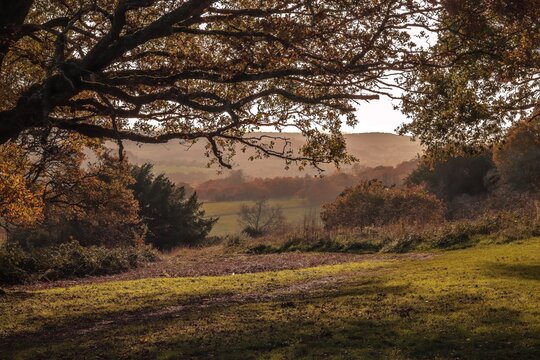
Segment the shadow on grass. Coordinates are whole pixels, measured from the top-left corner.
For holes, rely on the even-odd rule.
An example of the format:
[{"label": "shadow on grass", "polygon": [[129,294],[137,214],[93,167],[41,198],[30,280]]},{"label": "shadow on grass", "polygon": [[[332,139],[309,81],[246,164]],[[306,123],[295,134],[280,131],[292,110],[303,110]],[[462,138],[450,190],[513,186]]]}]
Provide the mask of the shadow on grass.
[{"label": "shadow on grass", "polygon": [[488,267],[489,274],[499,277],[512,277],[520,279],[540,281],[540,265],[514,264],[503,264],[491,263]]},{"label": "shadow on grass", "polygon": [[[156,302],[154,295],[138,296],[136,301],[148,305],[137,309],[78,314],[61,318],[55,317],[40,319],[38,314],[34,319],[41,322],[42,328],[38,331],[24,331],[8,336],[0,337],[0,350],[8,346],[18,344],[20,340],[27,341],[39,340],[46,341],[53,334],[56,340],[70,339],[74,334],[81,333],[90,334],[101,330],[103,324],[107,325],[112,324],[113,327],[129,326],[138,323],[141,318],[146,322],[159,321],[169,318],[202,311],[212,312],[214,308],[218,312],[224,308],[246,304],[270,302],[287,303],[292,298],[296,300],[310,300],[315,301],[327,298],[328,294],[337,290],[324,286],[306,291],[301,288],[288,290],[288,286],[283,285],[283,292],[273,295],[264,291],[257,293],[237,293],[228,291],[217,291],[199,295],[185,295],[178,297],[171,296]],[[13,308],[19,303],[38,296],[35,292],[9,292],[3,299],[8,299]],[[363,294],[368,295],[379,290],[379,282],[375,279],[354,279],[355,285],[362,288]],[[403,294],[406,289],[399,286],[387,287],[387,292]],[[357,289],[340,289],[340,295],[357,295]]]},{"label": "shadow on grass", "polygon": [[70,334],[55,338],[44,334],[34,337],[5,339],[4,345],[11,347],[6,354],[13,357],[46,358],[154,359],[247,359],[260,358],[297,359],[319,359],[323,358],[352,359],[540,359],[540,334],[537,327],[523,322],[520,312],[506,307],[491,307],[481,296],[458,292],[421,297],[406,287],[386,286],[383,282],[370,281],[362,284],[346,285],[336,291],[309,293],[275,301],[221,305],[170,314],[165,318],[141,319],[125,324],[114,324],[103,331],[84,334],[77,338]]},{"label": "shadow on grass", "polygon": [[17,304],[33,298],[37,295],[34,293],[22,291],[6,291],[2,293],[0,288],[0,301],[10,302],[9,303],[13,305],[11,306],[16,306]]}]

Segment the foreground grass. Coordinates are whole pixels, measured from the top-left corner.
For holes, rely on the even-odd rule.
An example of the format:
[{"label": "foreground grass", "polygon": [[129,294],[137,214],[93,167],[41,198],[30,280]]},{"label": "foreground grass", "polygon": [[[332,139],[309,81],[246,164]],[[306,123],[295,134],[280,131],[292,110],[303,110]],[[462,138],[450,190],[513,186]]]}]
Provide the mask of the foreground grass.
[{"label": "foreground grass", "polygon": [[228,276],[173,279],[152,279],[107,283],[20,293],[11,292],[0,298],[0,358],[205,358],[248,359],[255,358],[294,359],[298,358],[423,359],[540,359],[540,238],[511,244],[487,246],[437,254],[431,259],[379,260],[299,270]]}]

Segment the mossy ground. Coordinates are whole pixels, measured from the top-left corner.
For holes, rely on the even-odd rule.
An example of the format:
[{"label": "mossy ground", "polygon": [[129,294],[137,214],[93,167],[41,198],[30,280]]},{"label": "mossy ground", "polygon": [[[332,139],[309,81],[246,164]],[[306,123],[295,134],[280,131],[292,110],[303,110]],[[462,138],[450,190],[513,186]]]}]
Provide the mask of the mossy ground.
[{"label": "mossy ground", "polygon": [[502,245],[484,246],[434,254],[432,258],[384,259],[306,269],[229,276],[121,281],[35,291],[11,292],[0,296],[0,359],[50,358],[83,359],[101,358],[170,359],[194,358],[243,359],[320,359],[540,359],[540,237]]}]

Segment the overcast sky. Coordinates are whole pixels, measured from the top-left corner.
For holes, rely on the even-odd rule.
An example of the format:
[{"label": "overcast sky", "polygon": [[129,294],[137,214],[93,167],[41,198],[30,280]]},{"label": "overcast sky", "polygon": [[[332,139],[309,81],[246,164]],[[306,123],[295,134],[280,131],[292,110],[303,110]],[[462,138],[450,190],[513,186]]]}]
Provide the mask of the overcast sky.
[{"label": "overcast sky", "polygon": [[390,99],[383,97],[381,99],[362,104],[358,110],[357,117],[359,120],[359,124],[353,128],[344,125],[343,131],[347,133],[383,132],[388,133],[395,133],[395,129],[402,123],[407,121],[407,117],[398,110],[394,110]]},{"label": "overcast sky", "polygon": [[[402,123],[407,122],[407,118],[398,110],[394,110],[391,99],[384,97],[379,98],[381,99],[362,103],[358,108],[357,113],[358,125],[354,127],[350,127],[344,124],[342,130],[345,133],[370,133],[374,132],[385,133],[396,133],[396,128]],[[289,127],[291,128],[285,128],[284,132],[300,132],[295,128]],[[272,132],[276,129],[264,127],[260,130]]]}]

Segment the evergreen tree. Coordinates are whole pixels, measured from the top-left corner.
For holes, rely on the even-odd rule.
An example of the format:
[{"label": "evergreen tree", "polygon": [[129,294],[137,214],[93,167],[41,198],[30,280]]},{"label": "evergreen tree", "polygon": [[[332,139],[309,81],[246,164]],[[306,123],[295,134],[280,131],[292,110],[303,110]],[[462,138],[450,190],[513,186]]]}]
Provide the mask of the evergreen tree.
[{"label": "evergreen tree", "polygon": [[211,230],[217,219],[203,217],[205,213],[200,209],[201,205],[198,201],[196,192],[186,199],[185,188],[177,186],[162,174],[154,177],[152,164],[145,164],[141,166],[134,166],[131,172],[136,182],[131,186],[140,205],[140,215],[148,227],[147,242],[162,250],[168,250],[180,245],[191,245],[205,238]]}]

